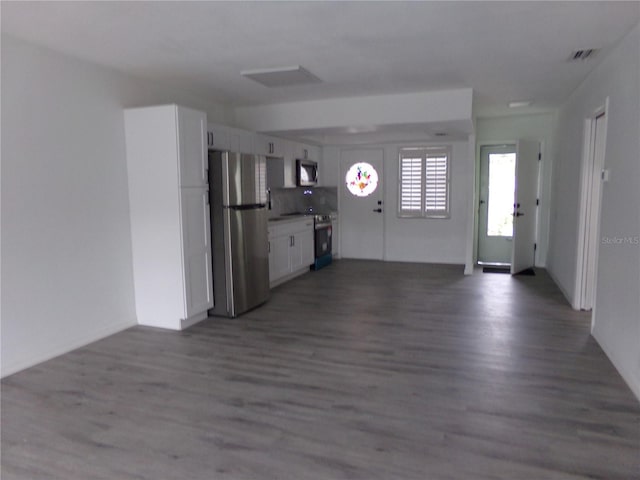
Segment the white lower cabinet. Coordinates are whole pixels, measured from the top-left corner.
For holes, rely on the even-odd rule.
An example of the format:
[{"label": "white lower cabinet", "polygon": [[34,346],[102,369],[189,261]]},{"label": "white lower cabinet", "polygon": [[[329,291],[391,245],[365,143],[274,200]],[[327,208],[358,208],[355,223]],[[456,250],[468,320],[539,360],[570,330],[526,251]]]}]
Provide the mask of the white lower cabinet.
[{"label": "white lower cabinet", "polygon": [[272,287],[304,273],[308,271],[310,266],[314,261],[314,239],[313,220],[309,218],[302,218],[269,223],[269,255],[270,283]]},{"label": "white lower cabinet", "polygon": [[291,243],[291,235],[285,235],[269,234],[269,274],[270,282],[273,282],[288,275],[291,271],[290,253]]},{"label": "white lower cabinet", "polygon": [[291,271],[294,272],[301,268],[308,270],[310,265],[314,263],[314,251],[313,224],[311,229],[297,232],[292,236],[292,245],[290,249],[291,267]]}]

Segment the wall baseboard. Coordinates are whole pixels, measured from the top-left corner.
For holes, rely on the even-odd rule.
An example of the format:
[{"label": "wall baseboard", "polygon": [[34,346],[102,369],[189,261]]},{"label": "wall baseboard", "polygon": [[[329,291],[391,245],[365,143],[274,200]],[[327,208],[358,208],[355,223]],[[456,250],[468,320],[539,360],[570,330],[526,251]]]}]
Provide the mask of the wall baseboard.
[{"label": "wall baseboard", "polygon": [[573,295],[570,295],[558,280],[551,268],[544,268],[555,284],[561,292],[570,305],[573,310],[578,310],[574,304],[573,299]]},{"label": "wall baseboard", "polygon": [[53,346],[45,351],[40,351],[14,362],[2,362],[2,367],[1,378],[3,378],[51,359],[109,336],[137,325],[135,318],[128,321],[115,323],[98,330],[73,338],[61,344]]},{"label": "wall baseboard", "polygon": [[440,259],[410,259],[403,257],[398,257],[388,256],[381,260],[387,262],[410,263],[424,264],[437,265],[455,265],[460,266],[464,268],[466,267],[466,263],[464,259],[454,259],[450,258]]}]

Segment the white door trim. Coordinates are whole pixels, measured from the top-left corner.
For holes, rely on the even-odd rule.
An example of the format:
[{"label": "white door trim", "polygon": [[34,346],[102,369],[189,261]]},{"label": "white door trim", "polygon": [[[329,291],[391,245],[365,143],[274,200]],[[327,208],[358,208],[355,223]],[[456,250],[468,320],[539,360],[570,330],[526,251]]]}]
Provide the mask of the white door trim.
[{"label": "white door trim", "polygon": [[[600,156],[595,153],[596,141],[596,122],[598,118],[604,115],[602,147],[605,152],[608,126],[609,97],[606,97],[604,104],[593,111],[592,115],[584,120],[584,134],[583,151],[581,165],[579,217],[576,256],[576,279],[572,307],[577,310],[592,308],[592,331],[595,314],[595,298],[600,228],[601,182],[594,182],[594,176],[602,173],[604,169],[604,155]],[[586,290],[590,281],[593,286],[592,291],[594,295],[591,299]]]},{"label": "white door trim", "polygon": [[[503,153],[513,153],[515,158],[517,151],[517,145],[515,144],[506,144],[484,145],[480,148],[479,177],[479,199],[476,206],[478,220],[476,236],[477,240],[477,244],[476,248],[478,265],[482,262],[487,262],[487,250],[491,250],[492,244],[494,248],[493,255],[489,254],[488,257],[495,257],[498,252],[495,244],[502,243],[502,248],[506,249],[508,244],[508,258],[504,258],[504,263],[510,264],[512,248],[512,237],[507,239],[489,239],[486,234],[487,218],[483,213],[488,211],[488,192],[484,192],[487,198],[483,198],[483,179],[488,184],[484,186],[488,188],[489,160],[490,154]],[[486,171],[483,172],[483,160],[486,160]],[[483,246],[485,247],[484,252],[484,258],[480,259],[483,254]],[[512,205],[510,210],[513,211]],[[481,205],[482,199],[484,201]]]},{"label": "white door trim", "polygon": [[468,197],[467,202],[467,210],[468,214],[467,223],[467,233],[465,259],[464,275],[473,275],[477,253],[477,241],[476,237],[477,229],[476,225],[477,221],[476,215],[477,211],[476,207],[478,203],[478,183],[476,178],[479,174],[476,151],[476,135],[471,133],[468,137],[468,161],[472,163],[473,167],[474,175],[470,176],[468,187],[471,193]]},{"label": "white door trim", "polygon": [[478,239],[479,217],[480,185],[480,160],[481,148],[489,146],[504,145],[511,144],[516,145],[518,139],[512,140],[504,140],[490,141],[486,140],[480,141],[474,144],[474,151],[475,155],[474,160],[473,196],[472,213],[472,236],[472,255],[471,259],[473,267],[478,266]]}]

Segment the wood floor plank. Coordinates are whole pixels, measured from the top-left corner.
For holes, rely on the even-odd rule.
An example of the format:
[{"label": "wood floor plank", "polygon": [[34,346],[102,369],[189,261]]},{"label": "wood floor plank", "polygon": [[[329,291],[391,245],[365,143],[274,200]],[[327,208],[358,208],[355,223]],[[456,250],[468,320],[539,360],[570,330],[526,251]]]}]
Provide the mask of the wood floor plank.
[{"label": "wood floor plank", "polygon": [[559,480],[640,478],[640,405],[589,333],[590,315],[572,310],[543,269],[528,277],[478,273],[466,278],[458,266],[342,260],[274,289],[269,303],[237,319],[211,318],[181,333],[142,327],[135,327],[2,380],[2,479],[196,479],[245,480],[280,479],[323,480],[360,479],[546,479]]}]

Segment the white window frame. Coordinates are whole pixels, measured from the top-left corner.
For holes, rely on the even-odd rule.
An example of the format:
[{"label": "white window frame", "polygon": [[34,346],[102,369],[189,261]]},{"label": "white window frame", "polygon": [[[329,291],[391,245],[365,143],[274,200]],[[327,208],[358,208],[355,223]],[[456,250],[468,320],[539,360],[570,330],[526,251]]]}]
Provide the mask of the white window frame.
[{"label": "white window frame", "polygon": [[[434,146],[432,147],[404,147],[400,149],[398,160],[398,203],[397,214],[399,218],[438,218],[447,219],[451,217],[450,209],[451,187],[451,152],[452,150],[450,146]],[[427,159],[432,158],[441,157],[446,155],[445,205],[445,209],[428,209],[426,206],[427,172]],[[402,208],[403,186],[403,175],[402,171],[404,158],[421,158],[420,197],[420,208],[409,210]]]}]

